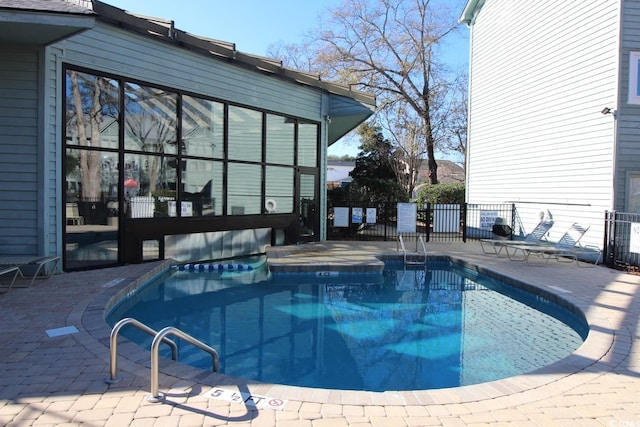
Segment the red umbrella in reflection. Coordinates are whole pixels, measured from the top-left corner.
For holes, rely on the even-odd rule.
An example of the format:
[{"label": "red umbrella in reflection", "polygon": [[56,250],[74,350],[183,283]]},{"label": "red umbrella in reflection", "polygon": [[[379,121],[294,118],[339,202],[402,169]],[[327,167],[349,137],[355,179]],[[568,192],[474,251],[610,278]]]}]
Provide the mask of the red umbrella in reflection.
[{"label": "red umbrella in reflection", "polygon": [[124,181],[124,187],[127,188],[135,188],[139,186],[139,182],[137,180],[133,179],[128,179]]}]

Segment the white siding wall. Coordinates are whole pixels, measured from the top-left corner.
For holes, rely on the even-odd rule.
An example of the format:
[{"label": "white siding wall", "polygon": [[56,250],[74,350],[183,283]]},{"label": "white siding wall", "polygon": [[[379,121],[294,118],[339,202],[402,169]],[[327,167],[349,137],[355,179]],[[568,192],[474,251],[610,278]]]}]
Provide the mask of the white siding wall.
[{"label": "white siding wall", "polygon": [[[618,28],[619,2],[614,0],[581,0],[561,1],[521,0],[514,2],[487,0],[482,8],[472,29],[467,200],[472,203],[500,203],[508,201],[524,201],[533,213],[548,208],[560,224],[559,231],[574,220],[592,224],[588,242],[601,245],[603,211],[612,207],[614,136],[613,116],[600,114],[604,106],[617,106]],[[523,220],[533,223],[538,221],[537,214]]]},{"label": "white siding wall", "polygon": [[0,255],[38,255],[42,245],[39,235],[39,220],[38,213],[39,195],[38,170],[39,166],[38,153],[38,49],[23,46],[17,47],[0,46],[0,185],[3,189],[0,193]]}]

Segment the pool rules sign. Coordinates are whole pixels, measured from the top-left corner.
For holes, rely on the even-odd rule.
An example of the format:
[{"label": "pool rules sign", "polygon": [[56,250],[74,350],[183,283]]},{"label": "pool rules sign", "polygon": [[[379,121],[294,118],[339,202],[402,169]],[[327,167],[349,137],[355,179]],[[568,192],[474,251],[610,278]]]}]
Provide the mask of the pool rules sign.
[{"label": "pool rules sign", "polygon": [[640,253],[640,223],[630,223],[630,246],[629,250],[633,253]]}]

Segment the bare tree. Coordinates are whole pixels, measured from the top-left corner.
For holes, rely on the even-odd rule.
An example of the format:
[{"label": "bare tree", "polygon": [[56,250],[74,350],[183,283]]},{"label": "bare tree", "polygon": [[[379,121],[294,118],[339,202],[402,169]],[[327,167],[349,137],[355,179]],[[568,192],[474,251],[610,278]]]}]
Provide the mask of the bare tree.
[{"label": "bare tree", "polygon": [[[456,16],[448,7],[449,3],[441,0],[345,0],[340,7],[329,11],[329,18],[317,33],[311,34],[310,38],[297,53],[303,55],[294,63],[300,66],[309,65],[308,71],[319,71],[322,78],[337,80],[376,94],[379,106],[379,114],[387,114],[385,128],[393,132],[395,143],[402,147],[409,170],[409,178],[415,174],[411,169],[417,164],[419,158],[426,157],[428,161],[430,183],[437,183],[437,164],[435,158],[435,149],[439,130],[434,123],[439,108],[445,106],[449,88],[444,67],[438,60],[438,48],[444,38],[458,28]],[[296,52],[291,45],[287,50],[295,56]],[[393,125],[392,120],[401,120]]]},{"label": "bare tree", "polygon": [[132,99],[125,102],[125,126],[127,137],[138,145],[141,151],[149,153],[158,154],[149,156],[146,170],[149,181],[149,193],[153,193],[158,185],[163,164],[165,150],[175,151],[177,118],[175,94],[132,84],[127,84],[127,90]]},{"label": "bare tree", "polygon": [[450,151],[456,152],[460,154],[463,160],[463,168],[466,163],[467,133],[468,111],[468,94],[467,75],[465,74],[454,81],[452,87],[451,95],[448,100],[449,104],[446,109],[446,113],[443,119],[443,141],[439,144],[439,148],[445,152]]},{"label": "bare tree", "polygon": [[[85,79],[81,82],[78,72],[70,71],[69,73],[75,122],[72,122],[77,133],[78,145],[100,147],[103,102],[102,95],[105,83],[101,77],[93,76],[93,79]],[[84,198],[97,198],[101,197],[100,152],[89,150],[79,150],[79,165],[81,174],[82,194]],[[90,134],[86,135],[88,130]]]}]

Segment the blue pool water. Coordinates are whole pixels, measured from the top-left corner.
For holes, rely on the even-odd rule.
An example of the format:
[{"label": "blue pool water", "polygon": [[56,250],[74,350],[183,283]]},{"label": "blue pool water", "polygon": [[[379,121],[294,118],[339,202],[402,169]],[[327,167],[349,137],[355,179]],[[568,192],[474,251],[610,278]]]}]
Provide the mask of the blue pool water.
[{"label": "blue pool water", "polygon": [[[315,277],[308,275],[292,276],[276,281],[270,280],[265,266],[247,271],[180,271],[176,269],[152,282],[112,309],[107,320],[112,326],[123,317],[133,317],[157,330],[170,326],[175,326],[216,349],[220,353],[221,373],[263,382],[346,390],[411,390],[453,387],[490,381],[532,371],[567,356],[580,346],[589,331],[583,318],[541,297],[533,295],[489,277],[447,262],[430,262],[428,268],[405,269],[401,264],[387,264],[382,276],[363,276]],[[211,370],[211,356],[179,341],[179,361]],[[124,328],[123,335],[148,348],[151,339],[133,328]]]}]

